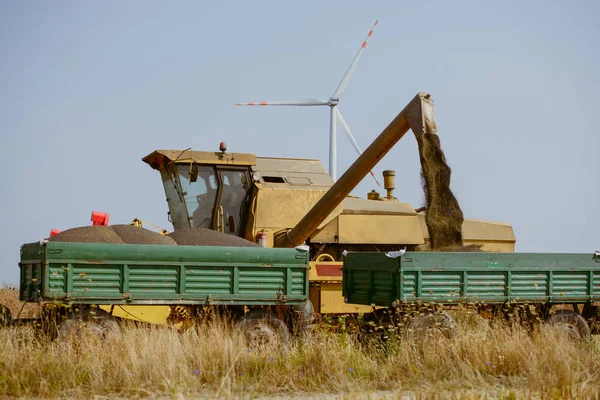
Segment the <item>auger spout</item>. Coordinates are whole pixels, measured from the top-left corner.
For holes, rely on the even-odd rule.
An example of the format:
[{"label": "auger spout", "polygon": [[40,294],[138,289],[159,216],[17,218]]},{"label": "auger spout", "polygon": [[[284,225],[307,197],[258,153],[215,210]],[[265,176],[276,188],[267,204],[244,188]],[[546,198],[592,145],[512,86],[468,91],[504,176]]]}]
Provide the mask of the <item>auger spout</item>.
[{"label": "auger spout", "polygon": [[429,94],[419,92],[411,101],[383,131],[352,165],[293,229],[278,232],[275,236],[275,247],[292,247],[302,244],[315,232],[318,227],[343,200],[404,135],[411,129],[417,138],[425,133],[437,134],[437,130],[434,107],[434,103]]}]

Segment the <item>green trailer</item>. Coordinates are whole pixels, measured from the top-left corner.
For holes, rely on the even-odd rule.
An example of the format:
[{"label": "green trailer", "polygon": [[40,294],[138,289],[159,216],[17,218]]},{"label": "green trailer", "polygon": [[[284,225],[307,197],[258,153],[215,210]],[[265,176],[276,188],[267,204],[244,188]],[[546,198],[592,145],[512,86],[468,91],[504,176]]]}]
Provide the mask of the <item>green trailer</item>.
[{"label": "green trailer", "polygon": [[[432,252],[400,252],[395,253],[351,252],[346,255],[343,270],[343,296],[347,303],[379,306],[401,314],[407,309],[416,310],[422,307],[446,308],[462,304],[469,304],[487,312],[493,309],[510,309],[512,305],[525,305],[533,308],[534,312],[553,323],[567,325],[567,329],[576,330],[586,336],[598,323],[598,304],[600,300],[600,256],[599,252],[588,254],[500,253],[474,252],[470,253]],[[445,314],[437,319],[430,317],[435,323],[450,324],[449,316]],[[571,309],[562,308],[552,313],[552,305],[569,305]]]},{"label": "green trailer", "polygon": [[[290,249],[269,249],[257,247],[165,246],[132,244],[71,243],[44,241],[23,245],[21,249],[20,276],[20,300],[39,302],[51,308],[88,310],[102,304],[171,306],[173,310],[171,317],[175,319],[202,315],[208,308],[224,310],[248,330],[247,335],[274,334],[286,339],[291,331],[298,333],[307,327],[312,319],[312,307],[308,299],[308,283],[309,253],[302,248]],[[109,320],[109,315],[102,316]]]}]

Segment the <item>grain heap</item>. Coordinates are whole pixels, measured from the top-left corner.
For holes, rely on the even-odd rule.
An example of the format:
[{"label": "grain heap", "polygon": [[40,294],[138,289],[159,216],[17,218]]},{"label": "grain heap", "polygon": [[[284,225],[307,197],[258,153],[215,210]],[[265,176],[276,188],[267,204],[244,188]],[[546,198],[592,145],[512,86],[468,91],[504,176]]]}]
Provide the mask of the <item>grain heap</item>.
[{"label": "grain heap", "polygon": [[425,133],[417,136],[422,172],[422,182],[425,195],[426,209],[426,222],[429,232],[431,250],[451,249],[456,251],[463,247],[462,234],[463,214],[457,201],[450,188],[451,169],[446,162],[445,156],[441,148],[439,136],[435,134]]},{"label": "grain heap", "polygon": [[172,238],[149,230],[131,225],[113,225],[109,227],[127,244],[142,244],[165,245],[178,245]]},{"label": "grain heap", "polygon": [[166,236],[146,229],[129,225],[115,225],[111,226],[89,226],[72,228],[64,231],[50,238],[49,241],[61,242],[101,243],[116,244],[139,244],[162,245],[221,246],[258,247],[258,245],[239,237],[207,229],[195,228],[189,228],[176,231]]},{"label": "grain heap", "polygon": [[121,244],[125,243],[117,233],[109,227],[103,226],[85,226],[83,227],[76,227],[63,231],[52,237],[48,240],[55,242],[70,242],[93,243]]},{"label": "grain heap", "polygon": [[169,237],[173,238],[178,245],[211,246],[225,246],[248,247],[259,247],[257,244],[234,235],[227,234],[203,228],[185,228],[173,232],[168,235]]}]

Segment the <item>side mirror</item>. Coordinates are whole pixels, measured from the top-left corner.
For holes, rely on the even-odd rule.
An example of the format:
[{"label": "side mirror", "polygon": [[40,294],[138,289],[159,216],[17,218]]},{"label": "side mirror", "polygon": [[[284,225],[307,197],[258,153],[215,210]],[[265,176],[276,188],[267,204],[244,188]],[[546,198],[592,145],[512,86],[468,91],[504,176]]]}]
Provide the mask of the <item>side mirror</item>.
[{"label": "side mirror", "polygon": [[189,182],[191,183],[196,182],[198,177],[199,171],[198,164],[190,164],[190,175]]}]

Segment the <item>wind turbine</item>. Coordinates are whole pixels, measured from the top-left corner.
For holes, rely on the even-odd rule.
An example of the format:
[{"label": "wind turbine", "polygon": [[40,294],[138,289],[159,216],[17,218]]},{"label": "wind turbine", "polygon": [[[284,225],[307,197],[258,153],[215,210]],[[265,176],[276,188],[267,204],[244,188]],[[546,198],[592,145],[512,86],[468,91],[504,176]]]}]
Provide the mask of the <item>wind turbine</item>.
[{"label": "wind turbine", "polygon": [[[236,106],[330,106],[330,127],[329,156],[329,173],[334,182],[337,178],[337,151],[336,128],[336,121],[339,121],[346,135],[359,155],[363,154],[351,131],[337,107],[340,101],[341,96],[347,87],[349,83],[360,58],[366,47],[369,39],[372,35],[374,29],[377,25],[379,21],[376,21],[361,46],[349,67],[332,96],[327,100],[320,100],[315,98],[295,100],[271,101],[237,103]],[[371,174],[379,186],[380,185],[372,171]]]}]

